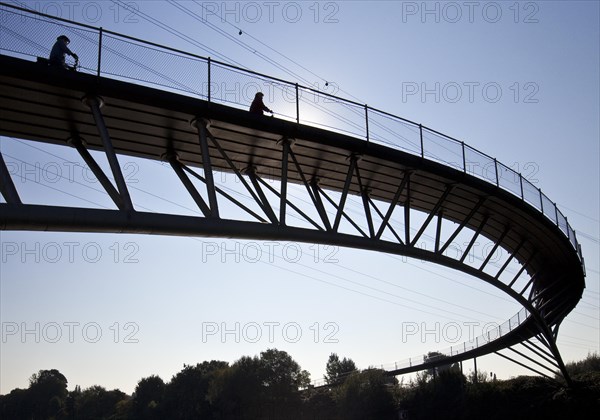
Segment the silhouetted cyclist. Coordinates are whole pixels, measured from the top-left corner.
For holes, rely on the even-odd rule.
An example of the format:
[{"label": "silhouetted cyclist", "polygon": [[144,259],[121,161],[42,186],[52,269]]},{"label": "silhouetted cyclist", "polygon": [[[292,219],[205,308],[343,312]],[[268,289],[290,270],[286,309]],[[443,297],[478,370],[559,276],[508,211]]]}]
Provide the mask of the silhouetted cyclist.
[{"label": "silhouetted cyclist", "polygon": [[68,54],[75,58],[75,60],[78,60],[78,56],[69,49],[67,45],[71,42],[68,37],[64,35],[60,35],[57,39],[51,51],[49,59],[50,65],[57,66],[67,69],[69,68],[65,61],[65,56]]},{"label": "silhouetted cyclist", "polygon": [[257,92],[253,101],[250,107],[249,112],[254,114],[263,115],[263,111],[264,111],[272,113],[274,112],[268,108],[264,103],[262,97],[263,99],[264,94],[261,92]]}]

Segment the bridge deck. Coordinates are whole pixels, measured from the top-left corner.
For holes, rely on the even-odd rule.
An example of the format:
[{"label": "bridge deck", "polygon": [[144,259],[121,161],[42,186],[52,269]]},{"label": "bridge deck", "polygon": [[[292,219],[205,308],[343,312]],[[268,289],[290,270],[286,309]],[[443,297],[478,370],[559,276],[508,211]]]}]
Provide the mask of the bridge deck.
[{"label": "bridge deck", "polygon": [[[372,198],[390,203],[407,170],[411,172],[410,205],[412,209],[431,211],[448,184],[456,185],[444,203],[444,218],[461,223],[481,197],[487,196],[485,203],[469,221],[467,225],[474,230],[486,215],[492,215],[481,233],[493,241],[498,240],[508,223],[512,228],[502,242],[502,248],[512,252],[525,237],[527,241],[514,258],[523,262],[537,249],[537,256],[528,267],[528,271],[536,272],[550,260],[563,267],[578,263],[574,250],[560,230],[535,209],[516,197],[492,184],[452,168],[394,149],[336,133],[269,117],[254,116],[245,111],[151,88],[85,74],[69,72],[6,56],[0,56],[0,134],[15,137],[65,145],[69,138],[78,136],[85,140],[89,149],[102,150],[103,146],[92,116],[81,100],[87,94],[98,94],[106,101],[102,110],[116,153],[159,160],[171,149],[176,151],[183,163],[198,167],[202,165],[197,131],[189,123],[194,117],[210,119],[210,130],[240,170],[254,164],[261,175],[276,179],[280,177],[281,147],[277,142],[284,137],[296,139],[293,149],[306,176],[319,178],[321,187],[327,190],[342,191],[346,177],[349,157],[353,152],[362,156],[359,163],[363,184],[370,189]],[[229,165],[212,146],[210,152],[213,168],[230,172]],[[289,165],[289,181],[301,183],[301,178],[293,165]],[[358,180],[353,176],[350,193],[359,194]],[[400,204],[406,201],[405,190],[401,195]]]}]

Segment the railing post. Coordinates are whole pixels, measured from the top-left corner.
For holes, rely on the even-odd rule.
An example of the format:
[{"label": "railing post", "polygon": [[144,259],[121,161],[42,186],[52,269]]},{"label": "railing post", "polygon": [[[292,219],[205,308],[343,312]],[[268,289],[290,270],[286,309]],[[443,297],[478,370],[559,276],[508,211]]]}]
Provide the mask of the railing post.
[{"label": "railing post", "polygon": [[208,81],[207,96],[208,102],[211,102],[211,57],[208,57],[207,63],[208,67]]},{"label": "railing post", "polygon": [[519,172],[520,188],[521,192],[521,196],[522,200],[525,200],[524,197],[523,176],[522,178],[521,172],[520,174]]},{"label": "railing post", "polygon": [[[555,212],[556,222],[557,228],[558,226],[560,230],[559,218],[558,211],[558,209],[556,203],[554,203]],[[568,223],[567,225],[567,237],[568,235]],[[566,218],[565,219],[566,221]]]},{"label": "railing post", "polygon": [[364,105],[365,112],[365,116],[366,134],[366,139],[368,143],[369,141],[369,133],[368,108],[367,104]]},{"label": "railing post", "polygon": [[462,152],[463,164],[463,169],[466,174],[467,172],[466,155],[465,145],[464,141],[461,141]]},{"label": "railing post", "polygon": [[542,214],[544,214],[544,205],[542,192],[540,188],[538,188],[540,199],[540,205]]},{"label": "railing post", "polygon": [[499,178],[498,163],[496,158],[494,158],[495,171],[496,179],[496,184],[498,188],[499,186]]},{"label": "railing post", "polygon": [[422,124],[419,124],[420,139],[421,151],[421,157],[424,158],[424,146],[423,133],[423,129]]},{"label": "railing post", "polygon": [[300,123],[299,108],[299,87],[298,83],[295,83],[296,102],[296,103],[297,123],[299,124]]},{"label": "railing post", "polygon": [[103,33],[103,29],[104,28],[100,27],[99,34],[98,54],[97,71],[97,77],[100,77],[101,73],[101,65],[102,49]]}]

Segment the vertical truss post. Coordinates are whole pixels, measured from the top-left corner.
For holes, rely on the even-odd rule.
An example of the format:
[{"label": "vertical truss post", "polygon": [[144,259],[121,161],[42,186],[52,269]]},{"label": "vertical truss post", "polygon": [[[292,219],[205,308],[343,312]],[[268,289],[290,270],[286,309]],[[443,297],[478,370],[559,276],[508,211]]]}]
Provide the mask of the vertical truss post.
[{"label": "vertical truss post", "polygon": [[103,101],[97,96],[87,95],[83,100],[86,105],[90,108],[105,150],[106,155],[121,198],[125,210],[133,210],[133,207],[129,193],[115,152],[102,114],[100,109],[103,105]]},{"label": "vertical truss post", "polygon": [[364,186],[363,184],[358,165],[355,165],[356,176],[358,183],[361,196],[369,230],[370,237],[373,238],[375,235],[372,217],[370,209],[369,197],[370,189]]},{"label": "vertical truss post", "polygon": [[437,224],[436,228],[435,245],[434,252],[437,253],[439,252],[440,241],[441,237],[441,232],[443,216],[443,209],[441,209],[438,213]]},{"label": "vertical truss post", "polygon": [[21,200],[16,189],[1,153],[0,154],[0,191],[4,197],[7,203],[14,204],[22,204]]},{"label": "vertical truss post", "polygon": [[410,237],[410,194],[411,190],[410,187],[410,178],[408,178],[406,186],[406,199],[404,205],[405,239],[405,244],[411,244]]},{"label": "vertical truss post", "polygon": [[365,187],[361,190],[361,194],[363,202],[363,204],[368,224],[370,237],[372,238],[376,235],[375,234],[372,217],[370,209],[370,205],[369,200],[370,189]]},{"label": "vertical truss post", "polygon": [[288,174],[289,152],[291,145],[291,140],[287,138],[284,138],[279,141],[282,145],[282,159],[281,182],[280,205],[280,215],[279,222],[282,226],[286,224],[287,196]]},{"label": "vertical truss post", "polygon": [[210,210],[210,216],[217,218],[219,217],[219,212],[214,180],[212,167],[207,138],[208,125],[206,121],[197,117],[191,124],[197,128],[199,136],[199,140],[201,148],[202,160],[207,189],[207,192]]},{"label": "vertical truss post", "polygon": [[357,161],[357,157],[354,153],[349,158],[350,162],[342,194],[333,227],[333,230],[337,232],[338,230],[342,215],[345,204],[353,176],[355,166]]}]

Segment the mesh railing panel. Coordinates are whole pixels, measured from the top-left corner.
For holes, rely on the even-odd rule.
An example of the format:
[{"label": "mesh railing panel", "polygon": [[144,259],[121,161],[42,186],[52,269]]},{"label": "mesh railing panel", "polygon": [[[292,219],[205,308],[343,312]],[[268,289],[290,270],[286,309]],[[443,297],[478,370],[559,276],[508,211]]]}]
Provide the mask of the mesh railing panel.
[{"label": "mesh railing panel", "polygon": [[152,85],[158,85],[167,90],[182,92],[203,98],[207,97],[208,66],[206,62],[198,59],[173,53],[167,52],[126,40],[121,39],[111,35],[103,35],[102,47],[101,73]]},{"label": "mesh railing panel", "polygon": [[[72,51],[79,56],[80,64],[80,70],[95,73],[97,69],[99,35],[96,31],[66,24],[34,16],[10,12],[0,8],[2,27],[0,42],[0,49],[33,58],[38,57],[49,58],[50,52],[59,35],[66,35],[72,42],[68,45]],[[73,64],[72,58],[67,55],[67,64]]]},{"label": "mesh railing panel", "polygon": [[557,219],[556,208],[554,204],[546,195],[542,193],[541,196],[542,198],[543,214],[548,218],[555,224],[557,224]]},{"label": "mesh railing panel", "polygon": [[540,211],[542,210],[541,198],[539,189],[536,187],[529,181],[523,178],[523,199],[528,203]]},{"label": "mesh railing panel", "polygon": [[362,139],[366,139],[365,108],[339,99],[333,98],[327,95],[323,95],[308,89],[299,88],[299,111],[300,123],[309,125],[354,136]]},{"label": "mesh railing panel", "polygon": [[401,120],[371,109],[368,110],[369,122],[369,135],[370,141],[379,143],[419,156],[421,155],[421,149],[419,127],[411,123]]},{"label": "mesh railing panel", "polygon": [[283,83],[264,77],[249,73],[222,65],[213,63],[211,66],[211,101],[217,102],[247,110],[254,99],[256,93],[261,92],[264,94],[263,101],[266,106],[274,111],[277,116],[290,120],[295,120],[296,116],[295,93],[294,87],[289,84]]},{"label": "mesh railing panel", "polygon": [[455,140],[451,139],[423,128],[423,143],[424,157],[453,167],[461,171],[464,169],[462,144]]},{"label": "mesh railing panel", "polygon": [[564,234],[568,236],[570,235],[569,230],[569,228],[566,217],[557,208],[556,212],[557,218],[557,224],[559,228]]},{"label": "mesh railing panel", "polygon": [[520,176],[517,172],[498,162],[497,165],[498,172],[499,186],[508,191],[521,198],[521,187]]},{"label": "mesh railing panel", "polygon": [[485,180],[495,185],[497,180],[496,171],[496,163],[494,159],[470,147],[465,145],[465,150],[466,172],[469,174]]}]

